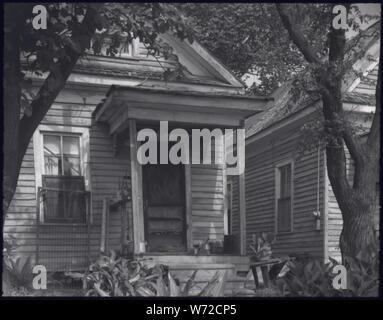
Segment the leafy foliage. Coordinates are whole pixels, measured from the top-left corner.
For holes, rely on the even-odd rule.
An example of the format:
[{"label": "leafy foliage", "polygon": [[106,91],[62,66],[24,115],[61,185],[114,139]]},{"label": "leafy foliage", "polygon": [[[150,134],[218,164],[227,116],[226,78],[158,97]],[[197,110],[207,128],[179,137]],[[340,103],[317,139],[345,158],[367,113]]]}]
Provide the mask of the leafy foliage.
[{"label": "leafy foliage", "polygon": [[[171,275],[167,266],[163,265],[156,265],[153,267],[148,267],[143,261],[137,260],[130,260],[122,257],[118,257],[114,251],[110,251],[109,255],[102,255],[92,264],[84,274],[78,273],[68,273],[67,275],[73,278],[82,280],[85,293],[86,296],[117,297],[118,296],[139,296],[143,297],[156,296],[168,296],[172,297],[193,295],[193,291],[195,284],[196,270],[188,280],[182,290],[176,279]],[[222,296],[224,288],[226,273],[217,272],[213,277],[198,294],[200,296]]]},{"label": "leafy foliage", "polygon": [[[268,94],[281,84],[303,70],[307,65],[302,55],[292,43],[283,27],[277,12],[273,4],[245,3],[206,4],[196,3],[194,4],[179,4],[180,8],[189,19],[189,23],[196,31],[196,37],[203,44],[219,59],[239,77],[247,74],[256,76],[257,80],[254,84],[251,91],[260,94]],[[325,38],[330,6],[326,4],[308,4],[304,6],[297,6],[300,24],[311,43],[323,51],[323,39]]]},{"label": "leafy foliage", "polygon": [[[107,44],[106,54],[110,56],[116,56],[122,45],[127,45],[135,38],[139,38],[147,47],[151,54],[156,54],[160,52],[161,44],[157,43],[158,34],[170,31],[182,40],[188,38],[192,43],[193,39],[191,29],[184,24],[182,18],[177,14],[177,10],[171,4],[149,3],[105,3],[98,11],[96,22],[96,32],[93,39],[89,42],[85,35],[82,39],[81,47],[91,50],[95,54],[100,54],[102,46]],[[85,34],[88,30],[83,30],[82,22],[87,11],[91,8],[93,4],[79,3],[51,3],[47,6],[48,14],[48,25],[46,30],[41,29],[37,30],[32,27],[32,4],[19,4],[19,8],[26,19],[21,27],[23,32],[23,41],[21,45],[21,51],[25,53],[27,57],[35,56],[29,67],[35,70],[46,71],[51,70],[58,59],[70,58],[67,54],[68,45],[73,48],[71,37],[73,33],[78,32]]]},{"label": "leafy foliage", "polygon": [[340,264],[335,260],[330,258],[330,262],[325,264],[316,259],[311,258],[309,259],[297,259],[293,261],[289,261],[288,266],[289,270],[282,278],[277,280],[277,284],[280,291],[283,296],[320,297],[372,297],[378,295],[379,285],[379,261],[377,257],[373,263],[367,263],[355,258],[348,258],[347,262],[345,266],[347,271],[347,289],[335,289],[333,285],[333,279],[337,274],[333,268]]},{"label": "leafy foliage", "polygon": [[30,256],[25,259],[21,259],[21,257],[17,255],[16,251],[17,247],[14,242],[12,238],[8,239],[4,239],[3,246],[3,275],[2,273],[4,295],[11,296],[16,296],[20,295],[22,296],[31,295],[32,291],[32,282],[33,278],[31,258]]},{"label": "leafy foliage", "polygon": [[262,232],[260,236],[259,236],[254,239],[253,244],[250,245],[250,249],[252,250],[251,260],[254,262],[271,259],[272,255],[272,244],[274,243],[275,239],[275,235],[271,233]]}]

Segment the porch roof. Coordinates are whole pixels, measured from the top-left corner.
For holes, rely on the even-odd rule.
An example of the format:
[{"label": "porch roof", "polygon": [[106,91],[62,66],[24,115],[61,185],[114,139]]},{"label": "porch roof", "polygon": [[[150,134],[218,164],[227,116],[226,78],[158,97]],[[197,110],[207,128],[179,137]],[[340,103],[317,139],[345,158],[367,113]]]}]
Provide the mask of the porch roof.
[{"label": "porch roof", "polygon": [[171,123],[181,123],[187,126],[209,126],[230,128],[241,127],[243,126],[244,119],[251,115],[261,112],[270,98],[235,94],[188,91],[175,89],[128,86],[111,86],[107,94],[104,102],[97,106],[93,114],[96,121],[109,123],[111,134],[119,132],[125,128],[128,119],[135,119],[139,121],[168,121]]}]

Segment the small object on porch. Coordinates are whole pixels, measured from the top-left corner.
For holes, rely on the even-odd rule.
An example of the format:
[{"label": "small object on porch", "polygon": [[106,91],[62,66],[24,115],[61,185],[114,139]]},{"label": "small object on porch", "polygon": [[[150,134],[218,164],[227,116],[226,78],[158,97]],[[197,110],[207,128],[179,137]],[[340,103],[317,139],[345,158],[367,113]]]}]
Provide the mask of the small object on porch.
[{"label": "small object on porch", "polygon": [[146,251],[146,242],[140,242],[139,245],[139,253],[145,253]]},{"label": "small object on porch", "polygon": [[212,241],[210,242],[210,246],[211,250],[210,250],[212,254],[222,254],[223,252],[223,243],[224,242],[216,240],[218,241]]},{"label": "small object on porch", "polygon": [[200,240],[196,242],[194,242],[196,243],[192,246],[196,248],[196,251],[193,252],[195,252],[197,251],[196,255],[210,255],[210,245],[209,243],[210,239],[208,238],[204,241]]},{"label": "small object on porch", "polygon": [[113,211],[125,203],[131,200],[131,178],[130,176],[126,174],[120,179],[119,184],[118,190],[116,193],[115,197],[113,197],[110,201],[110,206]]},{"label": "small object on porch", "polygon": [[224,237],[223,250],[224,254],[238,254],[240,251],[240,244],[239,237],[236,235],[225,235]]},{"label": "small object on porch", "polygon": [[209,239],[205,242],[204,247],[205,250],[207,255],[210,255],[211,251],[210,253],[210,246]]},{"label": "small object on porch", "polygon": [[120,180],[119,185],[119,189],[117,193],[117,199],[119,199],[127,201],[131,200],[131,178],[129,175],[125,174]]}]

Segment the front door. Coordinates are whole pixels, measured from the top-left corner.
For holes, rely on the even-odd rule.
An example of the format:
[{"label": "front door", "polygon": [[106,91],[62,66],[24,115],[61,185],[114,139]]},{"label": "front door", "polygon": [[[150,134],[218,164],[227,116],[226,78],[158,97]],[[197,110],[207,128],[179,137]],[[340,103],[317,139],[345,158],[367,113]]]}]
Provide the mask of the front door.
[{"label": "front door", "polygon": [[145,239],[147,243],[146,252],[186,252],[186,235],[185,192],[184,165],[160,164],[149,164],[143,166],[143,185],[144,207]]}]

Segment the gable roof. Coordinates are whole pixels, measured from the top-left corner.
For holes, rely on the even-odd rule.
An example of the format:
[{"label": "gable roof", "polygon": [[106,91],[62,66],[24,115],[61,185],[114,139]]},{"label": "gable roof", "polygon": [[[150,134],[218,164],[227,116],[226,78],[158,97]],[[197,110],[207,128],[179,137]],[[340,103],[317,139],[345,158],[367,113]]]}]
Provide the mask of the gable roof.
[{"label": "gable roof", "polygon": [[204,72],[217,80],[232,86],[237,87],[245,88],[245,84],[239,79],[229,70],[215,57],[195,39],[194,39],[192,44],[188,39],[182,41],[176,37],[166,33],[160,36],[163,40],[171,45],[178,57],[180,63],[188,69],[190,70],[194,67]]},{"label": "gable roof", "polygon": [[[246,139],[273,125],[313,104],[313,102],[320,100],[319,98],[301,97],[297,101],[293,101],[292,97],[293,81],[295,80],[291,80],[275,90],[271,97],[274,99],[265,106],[265,111],[259,114],[247,118],[245,122]],[[362,73],[370,72],[369,68],[371,64],[371,58],[369,50],[373,47],[376,58],[379,58],[379,49],[377,52],[376,47],[380,48],[380,39],[371,31],[380,28],[380,20],[362,32],[361,42],[363,41],[365,45],[362,57],[359,52],[355,55],[358,59],[355,58],[355,62],[353,68]],[[350,91],[343,94],[343,102],[348,103],[368,105],[375,105],[375,95]],[[354,71],[350,71],[346,77],[348,84],[344,89],[345,92],[357,79],[357,75]],[[369,60],[369,64],[364,62]],[[373,41],[369,37],[373,37]]]},{"label": "gable roof", "polygon": [[131,78],[172,82],[204,84],[227,87],[229,89],[240,90],[244,92],[245,84],[238,79],[212,55],[195,40],[191,43],[186,39],[182,41],[175,36],[168,33],[159,35],[160,40],[170,45],[176,55],[176,58],[166,60],[160,56],[153,57],[147,55],[147,50],[144,45],[136,40],[134,53],[130,56],[120,57],[113,57],[102,55],[94,55],[90,52],[86,55],[80,58],[73,71],[73,73],[95,75],[100,75],[104,77]]}]

